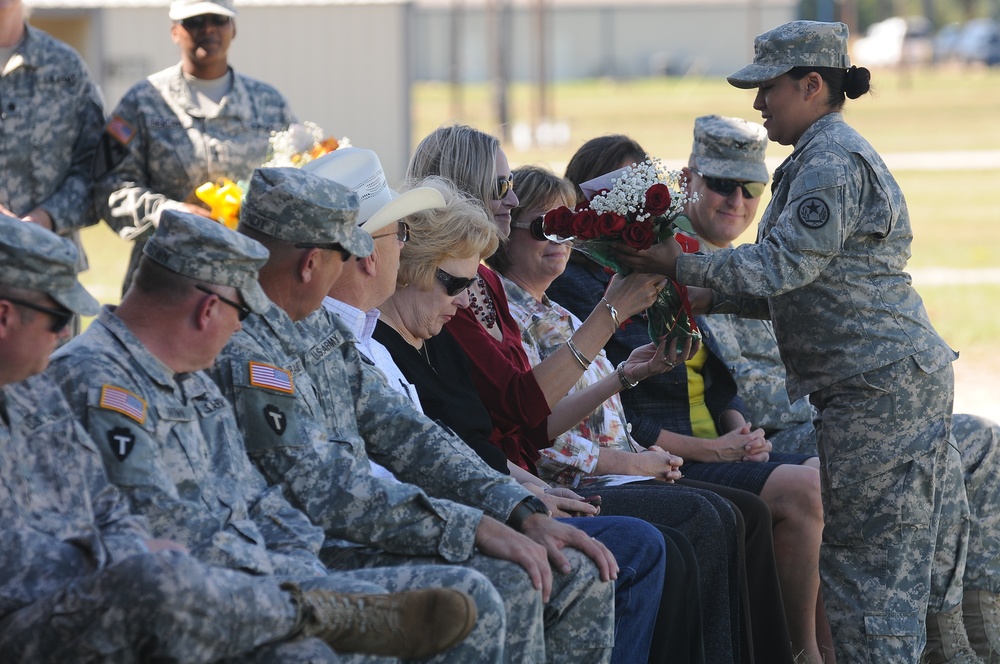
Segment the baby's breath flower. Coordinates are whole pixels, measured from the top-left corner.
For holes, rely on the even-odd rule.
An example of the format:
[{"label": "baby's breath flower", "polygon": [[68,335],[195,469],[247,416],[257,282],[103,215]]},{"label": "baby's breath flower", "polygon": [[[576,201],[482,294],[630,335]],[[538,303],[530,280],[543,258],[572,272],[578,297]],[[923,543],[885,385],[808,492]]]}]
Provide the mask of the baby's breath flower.
[{"label": "baby's breath flower", "polygon": [[659,159],[648,158],[643,162],[627,167],[620,176],[612,180],[612,186],[610,190],[602,194],[595,195],[590,202],[589,208],[599,213],[615,212],[635,221],[642,221],[652,216],[645,211],[646,193],[651,186],[658,183],[666,184],[671,194],[671,205],[662,216],[668,219],[672,219],[682,212],[689,199],[685,191],[685,180],[680,171],[666,170]]},{"label": "baby's breath flower", "polygon": [[[300,167],[321,155],[324,151],[317,148],[325,143],[324,130],[318,124],[309,121],[292,124],[285,131],[272,132],[269,139],[268,158],[262,167]],[[345,137],[335,143],[340,147],[350,147],[350,141]]]}]

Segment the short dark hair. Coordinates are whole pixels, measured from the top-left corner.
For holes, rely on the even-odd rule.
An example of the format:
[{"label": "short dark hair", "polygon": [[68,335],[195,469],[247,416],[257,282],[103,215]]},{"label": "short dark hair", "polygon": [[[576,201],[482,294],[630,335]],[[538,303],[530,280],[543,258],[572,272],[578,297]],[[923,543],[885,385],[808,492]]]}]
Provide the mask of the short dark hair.
[{"label": "short dark hair", "polygon": [[[28,290],[23,288],[0,284],[0,299],[5,299],[10,298],[40,304],[39,300],[39,296],[44,294],[39,291]],[[38,312],[26,307],[17,307],[19,319],[23,323],[27,323],[33,320]]]},{"label": "short dark hair", "polygon": [[623,134],[613,134],[590,139],[579,148],[570,160],[565,171],[565,177],[576,187],[577,203],[586,199],[578,185],[618,169],[627,161],[639,163],[646,159],[648,153],[633,139]]}]

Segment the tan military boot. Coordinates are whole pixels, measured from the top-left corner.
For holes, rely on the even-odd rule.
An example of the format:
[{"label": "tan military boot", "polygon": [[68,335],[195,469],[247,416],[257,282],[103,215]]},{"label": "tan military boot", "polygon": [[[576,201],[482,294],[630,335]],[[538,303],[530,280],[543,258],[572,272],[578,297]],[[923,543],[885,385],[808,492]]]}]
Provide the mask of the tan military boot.
[{"label": "tan military boot", "polygon": [[978,655],[989,664],[1000,664],[1000,595],[981,590],[965,591],[963,599],[963,608],[964,620],[971,645]]},{"label": "tan military boot", "polygon": [[963,621],[962,605],[959,605],[949,611],[936,614],[928,614],[926,618],[927,641],[922,659],[926,664],[982,664],[983,661],[972,648]]},{"label": "tan military boot", "polygon": [[477,618],[476,606],[469,596],[456,590],[437,588],[387,594],[349,594],[317,589],[305,591],[291,582],[281,586],[290,592],[299,609],[299,625],[302,634],[322,639],[336,651],[347,653],[358,653],[405,658],[421,658],[428,657],[454,646],[467,636],[474,626]]}]

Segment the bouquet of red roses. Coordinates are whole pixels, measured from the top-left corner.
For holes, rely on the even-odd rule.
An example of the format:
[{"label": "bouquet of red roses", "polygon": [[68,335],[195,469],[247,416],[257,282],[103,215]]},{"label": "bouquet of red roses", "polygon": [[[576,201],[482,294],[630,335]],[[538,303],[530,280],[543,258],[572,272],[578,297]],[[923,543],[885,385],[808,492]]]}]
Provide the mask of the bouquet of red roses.
[{"label": "bouquet of red roses", "polygon": [[[644,162],[627,167],[582,184],[581,188],[590,200],[573,210],[564,206],[547,212],[544,219],[544,232],[586,254],[594,261],[626,276],[630,270],[615,261],[611,247],[623,243],[638,250],[647,249],[657,242],[670,238],[678,228],[676,223],[689,199],[681,184],[681,172],[664,170],[658,160],[648,158]],[[690,307],[685,286],[671,281],[659,294],[656,302],[645,311],[650,339],[657,344],[664,339],[701,338]]]}]

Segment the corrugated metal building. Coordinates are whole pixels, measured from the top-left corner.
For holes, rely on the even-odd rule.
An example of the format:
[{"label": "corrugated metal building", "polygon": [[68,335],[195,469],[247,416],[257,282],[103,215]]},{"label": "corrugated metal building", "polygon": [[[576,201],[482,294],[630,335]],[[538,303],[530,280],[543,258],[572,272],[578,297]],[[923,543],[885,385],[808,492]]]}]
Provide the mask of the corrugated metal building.
[{"label": "corrugated metal building", "polygon": [[[666,74],[688,74],[726,75],[744,65],[753,54],[753,37],[779,24],[796,19],[798,0],[416,0],[414,40],[416,47],[413,68],[416,79],[448,81],[456,33],[458,37],[457,52],[462,81],[481,81],[492,77],[495,66],[492,59],[499,25],[505,26],[503,44],[507,50],[509,77],[513,80],[534,80],[540,42],[544,41],[550,81],[596,77],[630,78]],[[539,39],[538,9],[545,8],[543,40]]]},{"label": "corrugated metal building", "polygon": [[[396,0],[353,1],[337,0],[309,1],[237,0],[237,33],[229,52],[229,62],[236,70],[272,84],[287,96],[300,119],[316,122],[331,136],[350,138],[355,145],[377,151],[391,182],[398,181],[404,173],[410,150],[410,73],[409,62],[412,3]],[[105,95],[109,113],[129,87],[149,74],[179,61],[179,51],[170,38],[169,2],[164,0],[27,0],[32,6],[30,22],[74,46],[84,56]]]},{"label": "corrugated metal building", "polygon": [[[319,0],[237,0],[237,34],[230,51],[230,62],[237,70],[275,85],[289,98],[300,119],[317,122],[330,136],[348,136],[354,144],[378,151],[391,183],[402,177],[412,144],[410,87],[413,80],[447,80],[456,75],[461,82],[487,81],[496,71],[497,33],[506,56],[506,70],[511,80],[537,80],[539,44],[545,43],[547,81],[602,76],[625,77],[690,73],[724,75],[743,65],[752,54],[752,36],[794,17],[796,0]],[[106,97],[109,112],[130,86],[149,74],[179,61],[179,54],[169,35],[168,0],[25,0],[32,8],[31,22],[77,48],[89,64]],[[538,32],[538,9],[545,10],[544,28]]]}]

